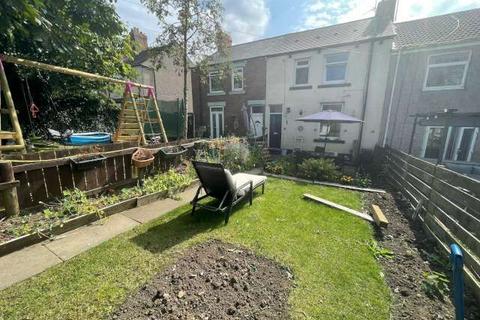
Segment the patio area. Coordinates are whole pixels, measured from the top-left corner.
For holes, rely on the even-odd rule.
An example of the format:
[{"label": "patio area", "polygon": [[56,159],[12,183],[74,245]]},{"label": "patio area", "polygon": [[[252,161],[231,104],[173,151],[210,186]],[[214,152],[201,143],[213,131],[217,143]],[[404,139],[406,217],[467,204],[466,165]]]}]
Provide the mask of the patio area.
[{"label": "patio area", "polygon": [[99,319],[109,318],[125,300],[159,273],[172,266],[175,261],[193,246],[214,239],[251,249],[258,255],[272,259],[293,272],[293,285],[288,297],[288,315],[294,319],[389,319],[391,301],[389,288],[382,277],[381,268],[368,246],[374,238],[374,232],[369,223],[348,214],[303,199],[302,195],[308,192],[359,210],[362,206],[361,195],[357,192],[269,178],[264,196],[257,192],[251,207],[246,203],[235,208],[229,223],[224,225],[223,216],[199,209],[193,217],[190,213],[191,206],[186,205],[174,210],[155,220],[141,225],[67,261],[57,265],[36,276],[0,292],[0,313],[4,319],[74,319],[78,318]]}]

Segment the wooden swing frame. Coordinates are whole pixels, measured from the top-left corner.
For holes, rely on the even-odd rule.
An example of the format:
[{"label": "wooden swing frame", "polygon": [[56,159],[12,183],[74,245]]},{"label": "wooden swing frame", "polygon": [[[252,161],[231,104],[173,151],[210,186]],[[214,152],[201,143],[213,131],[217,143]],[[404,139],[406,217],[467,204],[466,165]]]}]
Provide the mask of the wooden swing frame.
[{"label": "wooden swing frame", "polygon": [[[0,152],[5,151],[25,151],[25,143],[12,96],[9,86],[7,77],[3,66],[3,62],[10,63],[67,75],[76,76],[93,81],[106,81],[116,84],[125,85],[124,102],[123,100],[121,115],[122,115],[129,99],[133,105],[135,116],[140,132],[138,142],[145,145],[147,142],[143,128],[144,122],[140,115],[134,94],[131,88],[135,87],[148,90],[148,96],[153,104],[160,128],[160,135],[164,143],[168,141],[153,87],[148,85],[104,76],[73,69],[61,67],[44,63],[28,60],[6,55],[0,54],[0,81],[1,91],[4,95],[7,108],[6,112],[0,109],[0,113],[8,113],[14,131],[0,131],[0,140],[13,139],[16,143],[13,145],[0,145]],[[117,134],[121,127],[118,127],[113,141],[123,141]],[[121,124],[119,118],[119,125]]]}]

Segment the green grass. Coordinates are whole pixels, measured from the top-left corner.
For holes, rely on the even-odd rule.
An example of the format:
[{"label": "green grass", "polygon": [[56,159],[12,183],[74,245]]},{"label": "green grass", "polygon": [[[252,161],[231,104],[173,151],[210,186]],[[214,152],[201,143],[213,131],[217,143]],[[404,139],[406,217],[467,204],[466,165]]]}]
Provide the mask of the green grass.
[{"label": "green grass", "polygon": [[199,210],[193,218],[189,213],[190,206],[182,207],[151,223],[140,226],[68,261],[52,268],[35,277],[0,292],[0,319],[103,319],[123,301],[125,297],[174,260],[176,256],[193,244],[214,238],[246,246],[261,254],[272,258],[292,268],[295,275],[295,286],[290,295],[290,313],[293,319],[389,319],[390,297],[389,290],[380,275],[380,268],[368,248],[373,232],[369,224],[360,219],[339,211],[302,199],[302,194],[308,192],[359,210],[361,203],[360,194],[349,191],[296,183],[282,180],[270,179],[264,196],[256,196],[253,206],[241,205],[235,210],[228,225],[224,227],[222,216]]}]

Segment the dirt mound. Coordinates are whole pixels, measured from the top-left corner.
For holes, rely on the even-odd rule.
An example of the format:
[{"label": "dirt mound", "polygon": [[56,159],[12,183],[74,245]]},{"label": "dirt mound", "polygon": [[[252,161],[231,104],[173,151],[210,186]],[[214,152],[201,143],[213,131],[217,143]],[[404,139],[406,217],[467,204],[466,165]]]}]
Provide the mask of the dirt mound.
[{"label": "dirt mound", "polygon": [[240,319],[288,319],[287,302],[291,284],[292,272],[271,260],[257,256],[249,250],[215,240],[212,240],[192,248],[183,256],[178,259],[174,265],[156,276],[153,280],[127,299],[123,305],[112,315],[112,319]]}]

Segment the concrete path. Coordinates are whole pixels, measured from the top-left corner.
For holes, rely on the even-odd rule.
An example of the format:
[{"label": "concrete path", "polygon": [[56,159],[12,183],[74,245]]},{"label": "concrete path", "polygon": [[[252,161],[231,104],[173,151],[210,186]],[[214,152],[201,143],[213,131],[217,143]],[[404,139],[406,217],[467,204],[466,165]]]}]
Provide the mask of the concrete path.
[{"label": "concrete path", "polygon": [[0,257],[0,290],[4,289],[10,286],[42,272],[48,268],[67,260],[104,242],[122,233],[132,229],[136,226],[150,221],[159,217],[187,203],[193,199],[197,187],[193,187],[188,189],[179,195],[179,200],[167,199],[154,202],[150,204],[132,209],[110,216],[106,218],[63,234],[52,240],[48,240],[12,253],[6,256]]}]

